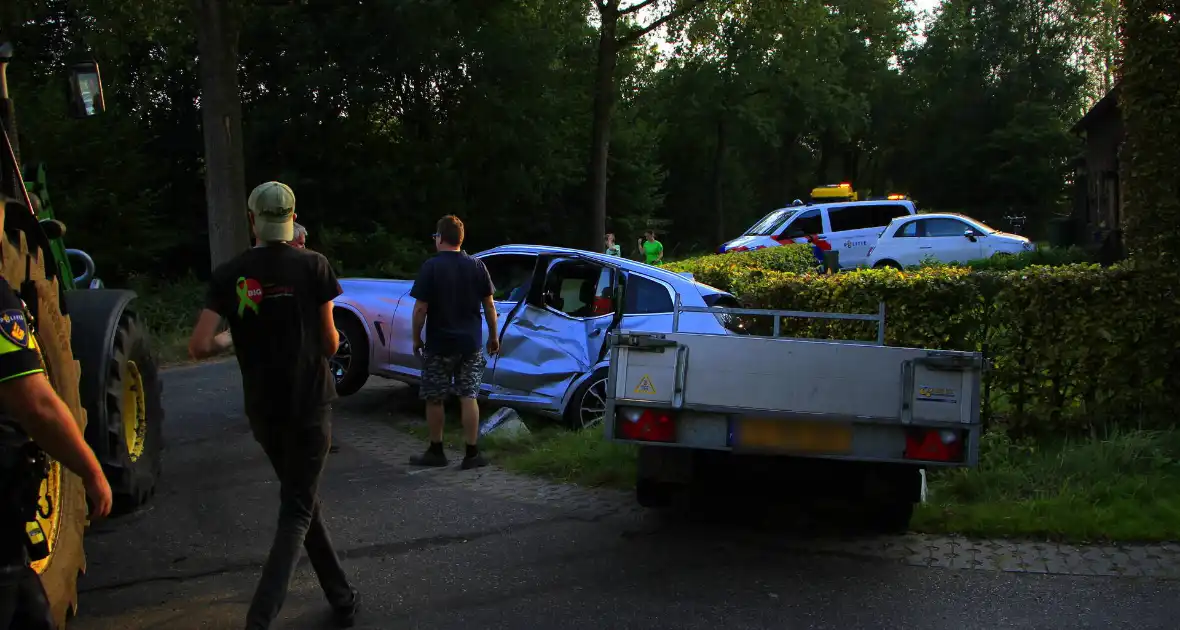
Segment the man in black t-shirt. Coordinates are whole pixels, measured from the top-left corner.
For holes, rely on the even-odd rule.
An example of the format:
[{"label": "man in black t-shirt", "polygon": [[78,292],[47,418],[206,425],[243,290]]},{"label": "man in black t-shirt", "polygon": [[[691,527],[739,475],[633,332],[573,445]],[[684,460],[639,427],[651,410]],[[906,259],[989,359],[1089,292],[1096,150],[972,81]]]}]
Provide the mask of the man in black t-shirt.
[{"label": "man in black t-shirt", "polygon": [[447,461],[442,445],[445,397],[451,392],[459,397],[466,449],[461,468],[466,469],[484,466],[487,462],[478,452],[479,413],[477,400],[486,363],[480,317],[481,305],[488,329],[487,352],[494,355],[499,349],[496,313],[492,296],[494,289],[488,271],[482,262],[462,251],[461,246],[465,235],[462,221],[451,214],[438,221],[434,239],[438,253],[424,264],[410,292],[415,301],[412,321],[414,350],[423,360],[420,396],[426,402],[430,445],[425,453],[411,458],[411,464],[429,466],[447,466]]},{"label": "man in black t-shirt", "polygon": [[[216,268],[211,277],[205,305],[190,342],[190,354],[199,359],[233,347],[242,375],[245,409],[253,434],[268,456],[281,483],[281,502],[277,531],[247,616],[247,628],[267,628],[277,615],[286,596],[301,548],[305,548],[338,623],[345,628],[354,624],[358,598],[345,575],[323,521],[318,485],[331,442],[330,411],[337,392],[327,364],[339,341],[333,318],[333,299],[342,292],[333,269],[322,254],[289,246],[294,234],[294,195],[290,188],[278,182],[268,182],[256,187],[249,197],[250,221],[259,244]],[[229,322],[229,332],[215,334],[223,318]]]}]

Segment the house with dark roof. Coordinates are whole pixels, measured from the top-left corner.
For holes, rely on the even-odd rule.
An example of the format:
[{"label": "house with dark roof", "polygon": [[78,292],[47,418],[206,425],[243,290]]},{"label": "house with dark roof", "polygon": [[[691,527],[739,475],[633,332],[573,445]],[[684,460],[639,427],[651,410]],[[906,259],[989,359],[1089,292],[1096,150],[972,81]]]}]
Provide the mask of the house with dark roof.
[{"label": "house with dark roof", "polygon": [[1123,206],[1119,175],[1119,153],[1124,137],[1124,130],[1118,102],[1120,89],[1117,84],[1070,129],[1082,139],[1082,150],[1075,160],[1075,198],[1073,215],[1074,223],[1079,229],[1080,244],[1094,246],[1111,245],[1110,240],[1119,241],[1120,227],[1123,216]]}]

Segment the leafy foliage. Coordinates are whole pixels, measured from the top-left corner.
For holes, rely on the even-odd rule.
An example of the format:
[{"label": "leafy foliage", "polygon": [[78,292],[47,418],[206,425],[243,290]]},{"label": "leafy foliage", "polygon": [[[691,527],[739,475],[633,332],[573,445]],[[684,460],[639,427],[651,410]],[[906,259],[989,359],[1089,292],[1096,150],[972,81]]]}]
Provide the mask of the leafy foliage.
[{"label": "leafy foliage", "polygon": [[[995,255],[988,258],[972,260],[965,263],[950,263],[956,266],[962,266],[978,271],[988,270],[995,271],[1009,271],[1023,269],[1032,266],[1058,266],[1070,264],[1094,262],[1093,253],[1079,247],[1073,246],[1065,248],[1038,245],[1034,250],[1015,254]],[[921,266],[942,266],[948,263],[936,262],[931,262]]]},{"label": "leafy foliage", "polygon": [[[749,307],[851,313],[875,313],[884,301],[887,315],[886,344],[900,346],[981,351],[994,363],[987,375],[987,413],[1020,434],[1085,434],[1114,427],[1165,428],[1173,426],[1176,394],[1180,389],[1180,324],[1172,314],[1180,305],[1176,274],[1125,266],[1105,268],[1096,265],[1032,266],[1012,271],[977,271],[955,266],[934,266],[903,272],[886,268],[831,275],[787,273],[732,264],[711,267],[702,261],[700,267],[729,277],[704,280],[730,289]],[[874,340],[875,325],[868,322],[799,319],[783,319],[782,334],[799,337]],[[767,332],[771,323],[760,317],[744,323],[747,330]]]},{"label": "leafy foliage", "polygon": [[[1111,0],[946,0],[932,17],[920,43],[914,14],[902,0],[745,0],[588,3],[584,0],[444,3],[378,0],[362,3],[236,3],[247,186],[272,178],[292,184],[314,248],[340,249],[318,238],[372,240],[376,222],[393,238],[418,242],[441,214],[458,213],[469,226],[469,250],[510,242],[597,243],[602,235],[587,233],[591,192],[590,148],[602,30],[601,6],[620,12],[609,130],[607,226],[626,245],[654,226],[669,251],[710,251],[760,216],[821,185],[850,179],[862,194],[909,193],[925,207],[954,207],[989,221],[1011,211],[1028,213],[1030,229],[1062,207],[1068,183],[1066,164],[1076,145],[1067,132],[1112,68]],[[29,165],[46,162],[54,205],[70,229],[68,244],[91,252],[108,283],[143,271],[173,277],[208,269],[203,147],[191,2],[29,0],[0,9],[0,26],[18,52],[8,72],[19,118],[22,156]],[[99,119],[66,119],[62,89],[66,62],[89,55],[101,62],[109,110]],[[401,273],[412,261],[397,244],[391,261],[352,262],[342,250],[334,256],[343,266],[386,265],[382,274]],[[1162,172],[1143,170],[1144,186],[1169,187]],[[675,14],[641,39],[634,35]],[[627,12],[642,3],[651,11]]]},{"label": "leafy foliage", "polygon": [[352,232],[328,227],[318,237],[319,244],[315,249],[325,255],[340,276],[361,276],[408,279],[415,277],[419,268],[429,254],[424,244],[430,241],[425,237],[416,242],[411,239],[392,234],[376,223],[369,230]]},{"label": "leafy foliage", "polygon": [[1124,227],[1129,254],[1164,265],[1173,265],[1180,260],[1180,181],[1174,172],[1180,161],[1180,64],[1175,63],[1180,56],[1180,5],[1174,0],[1123,0],[1125,20],[1122,29],[1125,56],[1121,70],[1120,105],[1126,135],[1121,154],[1121,179],[1125,187]]},{"label": "leafy foliage", "polygon": [[793,273],[804,273],[816,270],[817,264],[810,245],[793,244],[750,251],[728,253],[723,255],[710,255],[687,259],[667,264],[664,268],[676,272],[691,272],[696,280],[727,291],[732,289],[732,276],[740,270],[757,269]]}]

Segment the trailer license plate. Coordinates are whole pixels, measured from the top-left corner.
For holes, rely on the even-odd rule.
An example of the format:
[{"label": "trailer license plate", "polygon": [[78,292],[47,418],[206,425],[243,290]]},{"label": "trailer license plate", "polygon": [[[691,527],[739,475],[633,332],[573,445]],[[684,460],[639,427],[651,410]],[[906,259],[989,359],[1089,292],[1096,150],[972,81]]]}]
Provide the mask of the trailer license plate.
[{"label": "trailer license plate", "polygon": [[737,446],[746,448],[769,449],[798,452],[848,453],[852,449],[852,429],[851,425],[828,422],[814,422],[756,419],[744,419],[740,421],[736,437]]}]

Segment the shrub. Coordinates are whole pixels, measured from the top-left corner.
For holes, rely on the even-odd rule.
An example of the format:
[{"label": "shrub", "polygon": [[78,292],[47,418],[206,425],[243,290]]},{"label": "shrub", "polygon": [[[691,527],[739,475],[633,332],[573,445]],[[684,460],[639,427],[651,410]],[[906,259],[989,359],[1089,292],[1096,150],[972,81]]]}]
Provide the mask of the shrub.
[{"label": "shrub", "polygon": [[726,291],[731,291],[733,278],[744,271],[753,270],[764,270],[794,273],[806,273],[817,269],[817,263],[810,245],[802,244],[793,244],[756,250],[716,255],[710,255],[687,259],[665,265],[666,269],[676,272],[691,272],[698,281]]},{"label": "shrub", "polygon": [[1046,266],[1059,266],[1073,264],[1095,262],[1093,256],[1085,250],[1075,246],[1063,248],[1039,245],[1034,250],[1017,254],[997,255],[984,259],[974,260],[963,263],[956,263],[950,264],[933,261],[925,263],[920,266],[958,266],[980,271],[988,270],[993,271],[1007,271],[1023,269],[1028,267],[1041,265]]},{"label": "shrub", "polygon": [[[1036,266],[1011,272],[975,271],[962,267],[938,266],[903,272],[887,269],[833,275],[795,274],[757,270],[735,270],[728,283],[748,307],[873,314],[882,300],[886,305],[886,341],[888,345],[982,351],[994,362],[984,384],[988,395],[985,409],[1018,433],[1094,433],[1111,428],[1163,428],[1173,426],[1175,392],[1180,390],[1180,319],[1174,316],[1180,300],[1176,290],[1178,275],[1119,266],[1108,268],[1081,264],[1058,267]],[[782,334],[802,337],[874,340],[876,327],[870,322],[783,319]],[[746,327],[765,330],[770,322],[751,322]]]},{"label": "shrub", "polygon": [[424,244],[389,232],[383,226],[374,225],[371,232],[349,232],[327,227],[318,234],[315,243],[309,244],[309,248],[321,252],[333,265],[339,276],[360,276],[407,279],[415,277],[422,263],[430,254]]},{"label": "shrub", "polygon": [[185,276],[168,280],[146,276],[131,276],[124,285],[136,292],[138,297],[134,307],[151,333],[153,346],[164,364],[187,360],[187,341],[204,305],[207,285],[190,272]]}]

